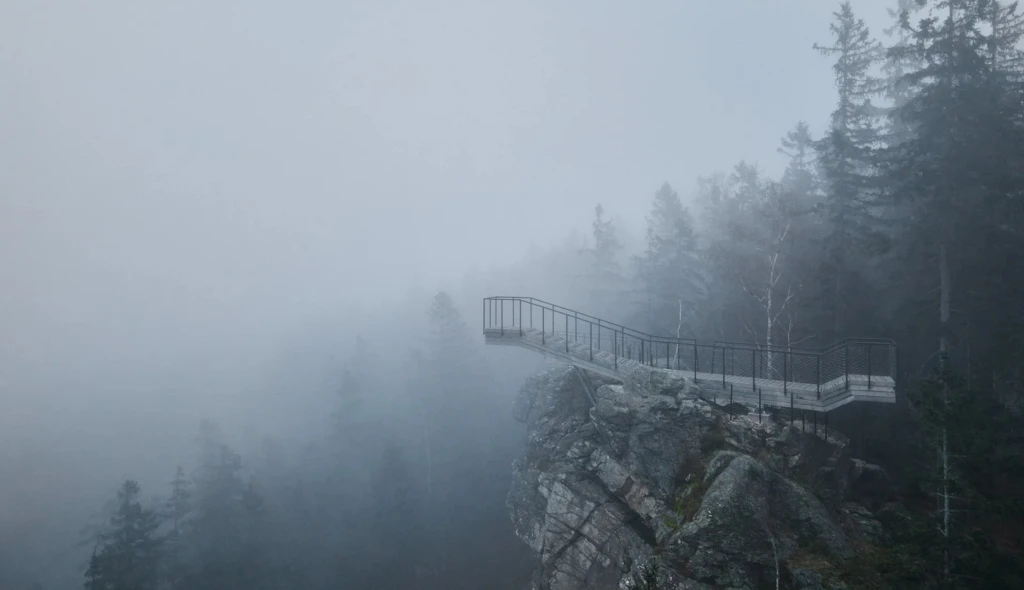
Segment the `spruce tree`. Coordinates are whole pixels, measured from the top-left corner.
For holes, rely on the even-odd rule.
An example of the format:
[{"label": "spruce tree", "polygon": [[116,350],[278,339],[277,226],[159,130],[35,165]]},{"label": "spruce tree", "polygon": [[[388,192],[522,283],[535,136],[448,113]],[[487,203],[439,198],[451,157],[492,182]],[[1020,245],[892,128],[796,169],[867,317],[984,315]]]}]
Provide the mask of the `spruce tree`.
[{"label": "spruce tree", "polygon": [[605,218],[604,208],[599,204],[595,206],[592,233],[593,245],[584,250],[585,259],[584,263],[587,269],[585,287],[586,291],[584,311],[592,315],[607,318],[617,315],[619,309],[623,304],[624,282],[618,258],[623,248],[618,238],[616,228],[612,220]]},{"label": "spruce tree", "polygon": [[185,583],[188,588],[199,590],[237,590],[268,587],[275,581],[274,570],[269,564],[269,556],[264,549],[261,496],[251,482],[247,483],[242,478],[242,459],[221,439],[219,428],[205,421],[200,432],[200,463],[193,478],[194,484],[192,516],[189,521],[188,542],[197,557]]},{"label": "spruce tree", "polygon": [[833,67],[838,99],[827,134],[819,143],[820,160],[826,184],[824,210],[826,228],[823,245],[826,256],[821,268],[820,281],[825,304],[832,316],[830,339],[836,340],[845,335],[851,324],[850,302],[864,299],[861,256],[884,252],[885,236],[881,231],[881,202],[878,197],[878,185],[874,162],[879,140],[878,118],[881,113],[871,102],[885,87],[871,75],[871,69],[883,56],[881,45],[873,39],[863,20],[856,17],[849,2],[843,2],[835,15],[835,22],[830,26],[834,39],[830,46],[814,45],[824,56],[836,57]]},{"label": "spruce tree", "polygon": [[[415,484],[410,465],[401,449],[395,443],[388,443],[374,470],[372,485],[374,501],[372,535],[367,541],[371,544],[374,554],[371,575],[372,585],[366,587],[387,588],[406,588],[415,587],[417,566],[428,565],[428,569],[439,568],[443,570],[448,564],[443,557],[445,550],[451,548],[444,546],[444,539],[433,538],[431,544],[424,535],[424,524],[420,501],[422,495]],[[425,560],[421,556],[441,553],[442,557]]]},{"label": "spruce tree", "polygon": [[781,142],[778,152],[788,157],[789,161],[781,179],[781,184],[786,190],[800,196],[804,211],[809,212],[816,204],[821,182],[817,165],[816,143],[811,133],[808,123],[800,120],[795,126],[793,130],[788,132]]},{"label": "spruce tree", "polygon": [[903,25],[925,6],[917,0],[897,0],[895,9],[886,9],[893,24],[882,32],[894,42],[889,46],[897,51],[886,50],[881,70],[885,77],[884,84],[884,95],[889,104],[881,110],[886,114],[884,122],[884,139],[887,145],[896,145],[908,138],[910,131],[906,122],[902,121],[896,113],[918,90],[917,84],[906,75],[911,72],[916,71],[921,65],[914,53],[906,50],[913,43],[913,39],[907,27]]},{"label": "spruce tree", "polygon": [[660,334],[673,333],[678,337],[692,337],[697,304],[705,295],[706,285],[691,214],[668,183],[664,183],[654,196],[651,211],[647,218],[646,249],[642,255],[634,259],[638,274],[650,298],[649,316],[652,330]]},{"label": "spruce tree", "polygon": [[781,210],[786,216],[788,225],[785,266],[792,283],[799,286],[798,297],[782,317],[784,342],[790,346],[814,344],[826,344],[818,336],[821,326],[827,323],[825,305],[827,293],[823,292],[821,282],[814,280],[820,260],[820,245],[824,240],[827,227],[823,219],[824,201],[822,172],[819,165],[818,142],[813,138],[808,123],[801,121],[782,140],[778,151],[790,158],[777,188],[779,192],[774,196],[783,198],[787,203]]},{"label": "spruce tree", "polygon": [[156,511],[142,507],[138,499],[140,488],[136,481],[126,480],[117,493],[118,508],[108,523],[107,529],[100,534],[99,543],[90,560],[86,574],[85,589],[90,590],[150,590],[158,587],[160,561],[161,541],[156,535],[161,523]]},{"label": "spruce tree", "polygon": [[703,332],[713,339],[738,341],[756,338],[749,327],[754,311],[753,302],[744,291],[743,282],[750,277],[758,263],[753,259],[765,242],[765,227],[759,213],[765,183],[755,165],[742,161],[735,165],[731,173],[703,179],[699,182],[699,198],[704,210],[702,226],[706,228],[704,250],[704,255],[707,260],[709,295],[702,303],[707,317]]},{"label": "spruce tree", "polygon": [[188,565],[187,558],[188,520],[191,510],[191,482],[186,476],[183,468],[178,466],[171,484],[171,493],[164,505],[164,519],[169,527],[164,544],[164,572],[169,587],[173,589],[182,588]]},{"label": "spruce tree", "polygon": [[[934,3],[933,12],[913,24],[905,12],[901,24],[911,43],[889,49],[891,56],[912,58],[920,66],[902,77],[918,91],[893,112],[911,130],[907,140],[887,148],[883,161],[887,189],[909,212],[902,225],[889,293],[902,303],[896,310],[903,326],[914,326],[899,335],[911,366],[928,366],[928,340],[941,342],[936,377],[924,383],[911,398],[922,420],[923,433],[939,471],[928,486],[937,491],[939,524],[936,544],[941,548],[940,577],[952,585],[964,572],[976,579],[992,574],[974,568],[999,552],[978,549],[984,532],[960,525],[962,503],[971,498],[974,510],[994,507],[985,494],[1008,489],[993,479],[984,480],[977,466],[990,462],[999,444],[979,453],[978,444],[987,438],[1003,409],[978,420],[980,404],[995,384],[987,377],[1013,371],[1022,358],[1012,344],[1022,328],[1022,317],[1004,311],[1024,298],[1024,283],[1004,265],[1024,248],[1024,223],[1019,215],[1024,149],[1018,89],[1013,85],[1012,65],[1003,66],[1002,56],[1012,56],[1021,34],[1014,13],[988,0],[942,0]],[[941,294],[939,322],[933,315],[936,282]],[[965,363],[968,344],[975,362]],[[942,280],[934,280],[937,261]]]},{"label": "spruce tree", "polygon": [[[953,345],[971,336],[963,330],[991,335],[972,342],[976,357],[990,361],[984,375],[1004,370],[1020,361],[1011,348],[996,343],[1012,341],[1023,321],[1001,312],[1024,292],[1023,282],[1007,271],[1004,262],[1024,249],[1024,221],[1018,212],[1024,177],[1024,138],[1019,105],[1012,86],[992,68],[992,36],[984,31],[990,14],[988,0],[944,0],[934,3],[935,13],[913,25],[906,17],[902,23],[914,43],[889,49],[895,55],[911,54],[922,66],[903,76],[920,90],[893,114],[910,125],[914,133],[905,142],[887,148],[883,162],[887,190],[910,211],[901,232],[890,291],[905,302],[900,308],[905,324],[927,327],[916,336],[921,341],[934,341],[941,329],[927,314],[934,282],[934,262],[944,248],[955,283],[971,287],[957,289],[952,296],[958,313],[948,329],[959,331]],[[1006,30],[1000,44],[1015,45],[1020,38]]]}]

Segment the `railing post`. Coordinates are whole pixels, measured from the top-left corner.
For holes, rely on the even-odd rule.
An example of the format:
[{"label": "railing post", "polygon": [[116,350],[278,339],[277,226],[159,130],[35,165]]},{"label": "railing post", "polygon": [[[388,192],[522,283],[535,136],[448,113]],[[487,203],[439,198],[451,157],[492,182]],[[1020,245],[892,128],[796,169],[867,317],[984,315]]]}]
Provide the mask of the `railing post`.
[{"label": "railing post", "polygon": [[521,338],[523,334],[523,324],[522,303],[522,299],[519,299],[519,330]]},{"label": "railing post", "polygon": [[872,374],[871,351],[871,342],[866,344],[868,350],[867,361],[868,390],[870,390],[872,386],[871,379]]},{"label": "railing post", "polygon": [[821,383],[820,370],[821,352],[816,355],[816,396],[819,401],[821,398]]},{"label": "railing post", "polygon": [[617,331],[613,331],[613,357],[614,367],[616,371],[617,369],[618,347],[618,336]]},{"label": "railing post", "polygon": [[784,367],[783,374],[784,380],[783,378],[784,384],[784,396],[788,394],[788,390],[787,371],[788,363],[787,359],[788,355],[788,352],[784,352]]},{"label": "railing post", "polygon": [[640,356],[641,362],[642,364],[646,364],[646,358],[644,346],[645,342],[642,338],[640,341]]},{"label": "railing post", "polygon": [[503,320],[504,298],[499,301],[500,308],[499,315],[500,327],[501,335],[504,336],[504,324]]},{"label": "railing post", "polygon": [[898,357],[899,350],[893,345],[889,346],[890,373],[893,380],[894,392],[897,387],[898,383],[897,384],[899,362]]},{"label": "railing post", "polygon": [[697,380],[698,354],[698,349],[695,341],[694,344],[694,382],[698,381]]},{"label": "railing post", "polygon": [[534,304],[532,300],[530,301],[529,310],[529,315],[530,327],[532,330],[533,326],[533,312]]},{"label": "railing post", "polygon": [[574,312],[574,342],[578,342],[578,316],[577,312]]},{"label": "railing post", "polygon": [[751,365],[752,373],[752,389],[756,389],[756,369],[755,365],[756,361],[756,349],[752,349],[752,361]]},{"label": "railing post", "polygon": [[845,385],[846,391],[849,391],[849,345],[847,342],[844,346],[844,352],[845,356],[844,360],[845,380]]},{"label": "railing post", "polygon": [[593,323],[588,321],[590,328],[589,348],[590,350],[589,355],[590,361],[593,361]]},{"label": "railing post", "polygon": [[565,350],[568,355],[569,350],[568,343],[569,343],[568,336],[568,316],[569,315],[565,314]]},{"label": "railing post", "polygon": [[[725,352],[725,348],[723,348],[723,352],[722,375],[722,383],[724,389],[726,382],[726,371]],[[730,398],[730,404],[732,401],[731,396]],[[731,392],[731,385],[730,390]]]},{"label": "railing post", "polygon": [[598,347],[599,352],[601,349],[601,321],[602,320],[598,319],[598,341],[597,339]]},{"label": "railing post", "polygon": [[791,400],[791,426],[793,425],[795,417],[794,412],[795,412],[794,401],[795,396],[794,396],[790,398]]},{"label": "railing post", "polygon": [[546,314],[545,309],[542,305],[541,311],[542,309],[542,345],[546,345],[546,318],[545,320]]}]

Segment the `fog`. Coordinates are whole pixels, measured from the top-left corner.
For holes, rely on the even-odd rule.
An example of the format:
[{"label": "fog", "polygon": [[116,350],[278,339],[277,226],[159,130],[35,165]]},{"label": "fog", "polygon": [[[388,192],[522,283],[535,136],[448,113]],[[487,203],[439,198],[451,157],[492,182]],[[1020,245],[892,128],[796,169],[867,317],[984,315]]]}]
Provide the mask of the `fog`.
[{"label": "fog", "polygon": [[[750,160],[768,176],[779,177],[788,162],[775,148],[797,120],[807,120],[820,136],[835,105],[832,64],[810,48],[826,39],[835,5],[818,0],[647,2],[355,2],[6,0],[0,8],[0,466],[0,566],[58,588],[68,577],[45,572],[47,563],[78,567],[78,531],[127,476],[141,480],[146,497],[161,494],[177,463],[188,463],[200,420],[215,420],[244,453],[268,434],[300,444],[325,426],[325,408],[359,332],[377,347],[379,366],[406,364],[435,292],[449,291],[474,335],[478,333],[480,296],[513,293],[555,300],[566,293],[549,271],[530,267],[530,260],[587,236],[597,202],[614,218],[625,241],[640,243],[651,196],[666,180],[690,203],[697,178]],[[503,350],[483,352],[500,379],[494,422],[516,429],[507,409],[520,379],[539,366],[541,360]],[[887,0],[857,0],[853,7],[875,32],[888,25]],[[400,404],[386,396],[373,403]]]}]

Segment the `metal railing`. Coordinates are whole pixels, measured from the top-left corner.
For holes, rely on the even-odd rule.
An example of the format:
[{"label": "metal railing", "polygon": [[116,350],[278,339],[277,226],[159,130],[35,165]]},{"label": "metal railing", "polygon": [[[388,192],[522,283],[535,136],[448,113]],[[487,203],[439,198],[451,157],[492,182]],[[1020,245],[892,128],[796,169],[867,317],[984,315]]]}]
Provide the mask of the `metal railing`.
[{"label": "metal railing", "polygon": [[483,327],[485,333],[522,335],[539,331],[542,345],[546,345],[549,338],[564,340],[565,352],[570,353],[570,343],[586,345],[591,361],[597,352],[611,353],[613,365],[617,370],[619,358],[635,361],[647,366],[692,372],[694,378],[708,381],[720,379],[723,387],[750,379],[751,390],[757,390],[759,384],[780,387],[785,395],[799,389],[805,394],[813,391],[817,399],[825,399],[846,392],[855,380],[864,380],[868,390],[881,385],[883,377],[895,384],[897,356],[895,343],[887,339],[846,338],[824,349],[814,349],[722,341],[702,345],[693,339],[653,335],[535,298],[515,296],[496,296],[483,299]]}]

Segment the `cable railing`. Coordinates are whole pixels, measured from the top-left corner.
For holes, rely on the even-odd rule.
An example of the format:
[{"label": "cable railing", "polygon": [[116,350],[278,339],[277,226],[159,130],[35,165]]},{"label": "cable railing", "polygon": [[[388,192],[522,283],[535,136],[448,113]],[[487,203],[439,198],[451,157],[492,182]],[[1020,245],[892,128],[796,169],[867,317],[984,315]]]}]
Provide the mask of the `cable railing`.
[{"label": "cable railing", "polygon": [[748,385],[752,391],[762,386],[779,389],[786,395],[795,392],[825,400],[846,391],[853,385],[870,389],[882,386],[894,389],[897,359],[895,343],[887,339],[847,338],[821,349],[721,341],[703,345],[693,339],[654,335],[531,297],[497,296],[483,299],[483,325],[485,334],[514,335],[539,334],[541,345],[558,342],[567,355],[583,355],[592,362],[597,354],[609,352],[615,371],[620,358],[652,367],[692,372],[694,379],[709,382],[720,381],[723,388]]}]

